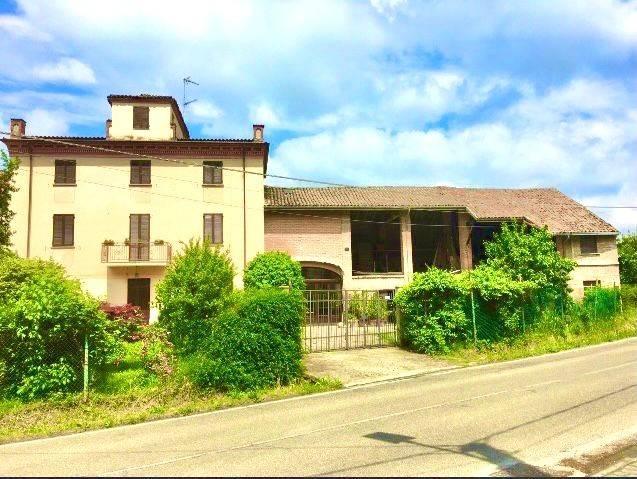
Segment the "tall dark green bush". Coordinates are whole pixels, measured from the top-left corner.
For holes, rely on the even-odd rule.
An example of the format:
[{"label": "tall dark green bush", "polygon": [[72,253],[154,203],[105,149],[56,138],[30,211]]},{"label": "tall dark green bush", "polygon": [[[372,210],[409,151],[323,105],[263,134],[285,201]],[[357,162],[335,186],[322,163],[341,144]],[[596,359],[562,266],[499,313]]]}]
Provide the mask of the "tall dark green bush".
[{"label": "tall dark green bush", "polygon": [[0,152],[0,246],[10,246],[12,232],[10,227],[12,218],[15,216],[15,212],[10,209],[11,199],[12,194],[18,191],[14,181],[18,170],[19,164],[18,158],[9,158],[5,152]]},{"label": "tall dark green bush", "polygon": [[505,271],[512,279],[531,282],[535,285],[537,301],[548,302],[564,299],[569,293],[568,283],[570,275],[576,264],[573,260],[562,257],[557,250],[551,235],[546,228],[539,229],[519,223],[505,223],[499,232],[495,234],[492,240],[485,243],[486,261],[489,266]]},{"label": "tall dark green bush", "polygon": [[[466,290],[473,293],[475,305],[478,338],[484,340],[493,340],[503,336],[510,336],[522,332],[525,322],[529,326],[538,313],[533,307],[532,294],[535,289],[535,283],[528,281],[516,281],[505,270],[494,267],[488,264],[481,264],[472,270],[463,273],[460,277]],[[471,315],[472,311],[468,310],[466,315]]]},{"label": "tall dark green bush", "polygon": [[203,388],[214,388],[218,390],[252,390],[290,383],[302,375],[302,367],[301,326],[303,318],[303,306],[302,293],[295,291],[288,292],[277,288],[264,288],[260,289],[250,289],[237,293],[235,306],[219,316],[214,325],[210,341],[195,355],[190,373],[194,383]]},{"label": "tall dark green bush", "polygon": [[209,243],[191,240],[178,255],[176,255],[168,267],[164,279],[156,286],[156,299],[160,312],[159,322],[169,332],[170,340],[180,352],[189,353],[194,351],[210,336],[212,324],[216,317],[230,305],[235,272],[231,259],[226,251],[213,246]]},{"label": "tall dark green bush", "polygon": [[116,337],[110,332],[110,324],[99,308],[99,303],[81,290],[79,282],[69,279],[59,265],[49,261],[23,259],[12,256],[0,260],[0,367],[2,371],[1,386],[7,394],[29,399],[81,389],[85,334],[88,338],[91,364],[96,368],[109,360],[117,345]]},{"label": "tall dark green bush", "polygon": [[637,284],[637,233],[623,235],[620,237],[617,243],[620,269],[620,279],[622,284]]},{"label": "tall dark green bush", "polygon": [[465,314],[467,296],[466,291],[456,275],[436,268],[432,268],[425,272],[414,274],[412,282],[399,290],[394,299],[395,304],[400,308],[401,326],[401,339],[405,346],[415,351],[425,353],[446,352],[454,340],[465,337],[468,319]]},{"label": "tall dark green bush", "polygon": [[586,315],[586,318],[590,321],[604,320],[613,317],[619,310],[619,300],[620,302],[619,290],[615,288],[594,287],[586,290],[584,296],[582,304],[583,311]]},{"label": "tall dark green bush", "polygon": [[247,288],[255,288],[270,286],[278,287],[281,286],[289,286],[293,289],[297,290],[301,290],[305,289],[305,284],[300,263],[292,259],[287,253],[278,251],[271,251],[262,253],[256,256],[247,266],[244,273],[244,286]]}]

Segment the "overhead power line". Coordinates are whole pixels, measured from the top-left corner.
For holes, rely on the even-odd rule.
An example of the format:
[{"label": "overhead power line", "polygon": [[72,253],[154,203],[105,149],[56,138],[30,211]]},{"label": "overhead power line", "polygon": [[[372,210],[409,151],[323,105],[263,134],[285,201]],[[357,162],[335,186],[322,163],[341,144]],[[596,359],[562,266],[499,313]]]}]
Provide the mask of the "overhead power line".
[{"label": "overhead power line", "polygon": [[[76,146],[95,150],[136,157],[152,159],[180,164],[193,167],[198,167],[211,168],[237,172],[236,168],[223,167],[211,165],[203,165],[173,158],[168,158],[141,153],[127,152],[110,148],[100,147],[92,145],[83,144],[50,138],[37,137],[33,136],[23,136],[19,138],[34,141],[43,141],[70,146]],[[246,170],[245,174],[255,175],[265,177],[320,184],[331,186],[346,187],[353,187],[353,185],[349,185],[325,181],[279,175],[269,174]],[[0,134],[9,135],[11,134],[5,131],[0,131]],[[241,169],[241,173],[245,172]]]},{"label": "overhead power line", "polygon": [[[169,158],[141,153],[128,152],[114,149],[84,144],[63,140],[33,136],[23,136],[19,138],[34,141],[43,141],[71,146],[81,147],[123,155],[141,158],[155,159],[161,161],[170,162],[192,167],[218,169],[238,173],[260,176],[266,178],[274,178],[302,182],[317,184],[328,186],[347,188],[356,188],[358,185],[340,183],[297,177],[269,174],[245,170],[239,170],[235,168],[229,167],[210,165],[204,165],[174,158]],[[637,209],[637,205],[582,205],[587,208],[604,209]],[[0,131],[0,134],[11,135],[8,131]]]}]

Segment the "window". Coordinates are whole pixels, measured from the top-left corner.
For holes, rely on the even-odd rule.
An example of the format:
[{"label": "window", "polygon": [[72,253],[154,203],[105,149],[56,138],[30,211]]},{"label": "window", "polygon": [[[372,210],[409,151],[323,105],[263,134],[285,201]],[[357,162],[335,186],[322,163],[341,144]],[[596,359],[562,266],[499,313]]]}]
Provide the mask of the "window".
[{"label": "window", "polygon": [[151,185],[151,160],[131,160],[130,185]]},{"label": "window", "polygon": [[133,129],[142,130],[149,130],[149,107],[135,106],[133,108]]},{"label": "window", "polygon": [[223,214],[204,214],[204,240],[207,240],[214,244],[219,244],[223,243]]},{"label": "window", "polygon": [[585,280],[584,279],[583,284],[584,289],[587,289],[597,287],[601,285],[601,284],[600,280]]},{"label": "window", "polygon": [[55,160],[55,168],[54,185],[75,185],[76,181],[76,162],[73,160]]},{"label": "window", "polygon": [[223,183],[222,174],[223,170],[222,169],[223,163],[220,161],[203,161],[203,185],[220,185]]},{"label": "window", "polygon": [[129,239],[130,239],[129,252],[129,259],[132,261],[149,261],[150,224],[150,214],[130,214]]},{"label": "window", "polygon": [[580,250],[581,254],[594,254],[598,252],[597,242],[597,238],[594,236],[581,236],[580,239]]},{"label": "window", "polygon": [[66,214],[57,214],[53,216],[53,238],[52,245],[56,247],[74,246],[74,215]]}]

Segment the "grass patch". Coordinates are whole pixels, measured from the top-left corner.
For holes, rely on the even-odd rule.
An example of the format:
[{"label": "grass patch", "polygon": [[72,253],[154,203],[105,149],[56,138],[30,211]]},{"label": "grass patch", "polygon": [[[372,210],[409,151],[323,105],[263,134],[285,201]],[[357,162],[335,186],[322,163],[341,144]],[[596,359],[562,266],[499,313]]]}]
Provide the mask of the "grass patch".
[{"label": "grass patch", "polygon": [[98,376],[87,402],[84,402],[81,394],[68,395],[30,402],[9,399],[0,401],[0,443],[78,432],[146,421],[210,411],[338,389],[342,387],[340,381],[330,378],[312,379],[306,378],[286,386],[248,392],[224,394],[197,389],[188,381],[180,368],[168,379],[162,380],[144,370],[139,358],[140,343],[128,344],[126,354],[118,364],[110,366]]},{"label": "grass patch", "polygon": [[578,323],[565,325],[558,330],[545,327],[541,324],[519,337],[488,344],[484,343],[475,348],[473,344],[459,344],[453,347],[449,353],[444,353],[435,356],[459,365],[480,364],[517,359],[545,354],[637,336],[637,312],[632,311],[627,313],[586,325]]}]

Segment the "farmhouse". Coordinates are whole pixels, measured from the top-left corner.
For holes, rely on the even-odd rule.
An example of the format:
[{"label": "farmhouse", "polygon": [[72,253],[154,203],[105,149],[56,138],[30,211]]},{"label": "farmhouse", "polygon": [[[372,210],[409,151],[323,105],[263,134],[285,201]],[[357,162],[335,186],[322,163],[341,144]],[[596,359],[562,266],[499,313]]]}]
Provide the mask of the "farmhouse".
[{"label": "farmhouse", "polygon": [[111,118],[106,120],[104,137],[28,137],[25,120],[11,119],[10,136],[2,139],[10,154],[22,160],[16,180],[19,191],[13,196],[13,247],[21,256],[51,258],[62,264],[90,292],[113,304],[135,303],[153,317],[154,288],[181,242],[203,237],[227,249],[237,269],[236,286],[242,286],[241,270],[252,257],[264,250],[285,250],[302,263],[308,289],[360,289],[388,291],[407,283],[413,274],[434,265],[452,270],[469,269],[484,257],[483,245],[505,220],[517,219],[539,227],[547,226],[560,252],[579,263],[570,281],[575,295],[582,296],[585,286],[620,284],[616,244],[617,230],[575,201],[554,189],[488,189],[433,187],[280,188],[265,186],[269,148],[262,125],[253,125],[251,139],[192,139],[176,101],[172,97],[151,95],[110,95]]}]

